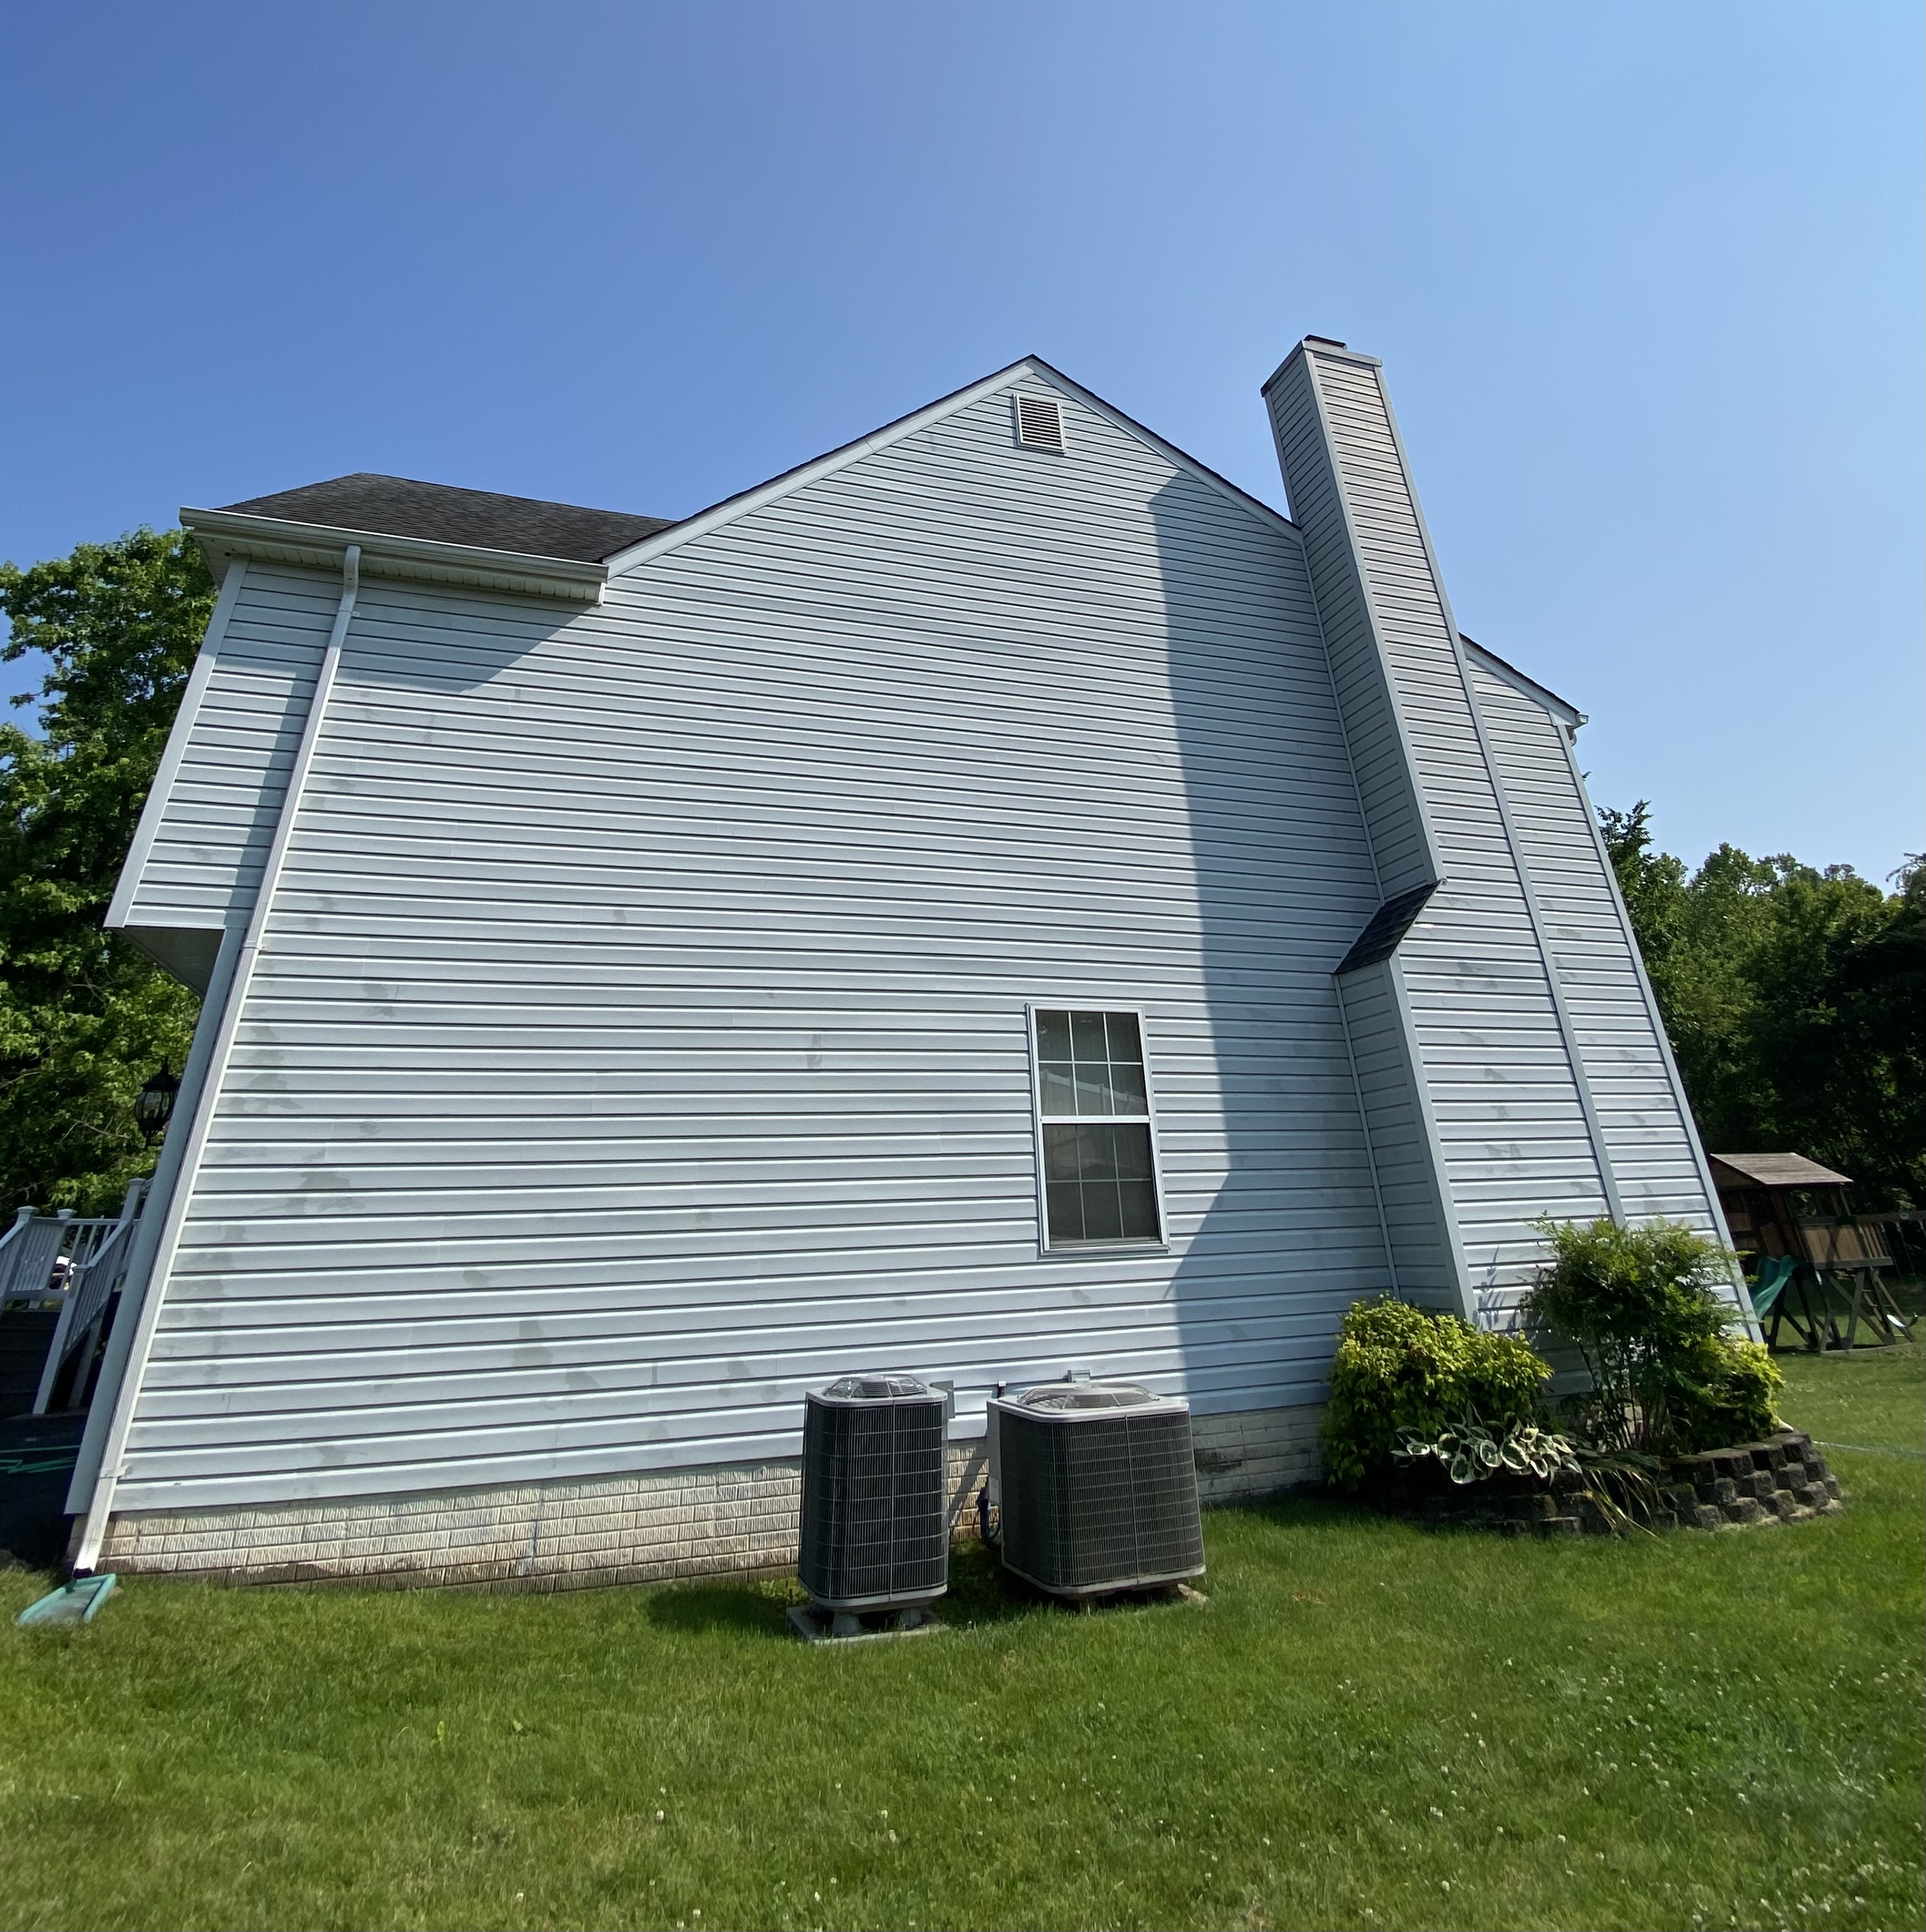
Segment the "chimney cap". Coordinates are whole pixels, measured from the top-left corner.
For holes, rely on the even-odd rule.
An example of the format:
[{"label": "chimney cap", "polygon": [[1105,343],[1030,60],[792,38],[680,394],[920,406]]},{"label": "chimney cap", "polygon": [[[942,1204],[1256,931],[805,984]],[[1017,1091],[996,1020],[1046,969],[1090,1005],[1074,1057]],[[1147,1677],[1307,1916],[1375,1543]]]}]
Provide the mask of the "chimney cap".
[{"label": "chimney cap", "polygon": [[1382,367],[1379,358],[1350,349],[1348,344],[1336,338],[1307,334],[1294,347],[1282,364],[1260,386],[1260,394],[1267,398],[1286,373],[1309,350],[1331,350],[1348,364],[1375,369]]}]

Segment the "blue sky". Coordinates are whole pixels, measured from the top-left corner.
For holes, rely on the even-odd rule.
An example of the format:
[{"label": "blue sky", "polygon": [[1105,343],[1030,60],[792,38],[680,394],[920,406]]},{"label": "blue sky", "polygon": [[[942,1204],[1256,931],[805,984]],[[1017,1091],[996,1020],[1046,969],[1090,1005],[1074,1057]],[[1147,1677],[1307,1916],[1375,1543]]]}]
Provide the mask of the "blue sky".
[{"label": "blue sky", "polygon": [[1460,623],[1590,713],[1580,752],[1600,801],[1651,800],[1662,842],[1695,860],[1721,839],[1882,875],[1926,842],[1922,820],[1922,20],[1916,4],[1616,5],[492,6],[14,8],[0,29],[0,205],[8,272],[0,307],[0,554],[23,562],[211,504],[362,468],[669,516],[695,509],[1033,350],[1260,496],[1283,500],[1257,387],[1300,334],[1319,332],[1381,355]]}]

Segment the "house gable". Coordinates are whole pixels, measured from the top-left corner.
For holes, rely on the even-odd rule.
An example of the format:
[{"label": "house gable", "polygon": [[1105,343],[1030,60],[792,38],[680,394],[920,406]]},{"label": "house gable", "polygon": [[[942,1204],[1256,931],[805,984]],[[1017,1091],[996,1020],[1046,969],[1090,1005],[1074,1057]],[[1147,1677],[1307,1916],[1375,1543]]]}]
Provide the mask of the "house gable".
[{"label": "house gable", "polygon": [[[904,433],[611,571],[601,604],[570,614],[462,587],[364,577],[229,1057],[210,1076],[212,1114],[116,1466],[121,1507],[149,1510],[731,1463],[793,1454],[801,1390],[871,1357],[953,1381],[966,1415],[997,1382],[1083,1361],[1187,1390],[1204,1414],[1314,1402],[1342,1307],[1384,1282],[1384,1243],[1330,970],[1376,905],[1376,890],[1296,532],[1047,374],[1028,368]],[[1066,1261],[1040,1253],[1026,1008],[1035,1004],[1140,1010],[1157,1105],[1169,1238],[1159,1252]],[[1061,402],[1062,454],[1017,446],[1011,395],[1023,390]]]},{"label": "house gable", "polygon": [[938,425],[949,417],[1000,395],[1056,390],[1164,459],[1257,520],[1295,539],[1300,536],[1291,520],[1064,375],[1038,357],[1029,356],[861,437],[721,501],[606,557],[611,575],[629,572],[746,515]]}]

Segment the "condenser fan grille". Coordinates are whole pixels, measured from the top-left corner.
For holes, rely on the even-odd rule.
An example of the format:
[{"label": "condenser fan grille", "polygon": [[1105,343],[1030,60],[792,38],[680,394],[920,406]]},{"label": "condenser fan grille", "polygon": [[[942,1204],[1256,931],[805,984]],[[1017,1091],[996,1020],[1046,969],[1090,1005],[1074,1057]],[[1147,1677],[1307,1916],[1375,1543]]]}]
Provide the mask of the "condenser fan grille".
[{"label": "condenser fan grille", "polygon": [[[866,1400],[846,1382],[834,1385],[828,1399],[811,1394],[806,1407],[799,1576],[816,1602],[828,1608],[855,1609],[928,1602],[946,1588],[948,1544],[945,1474],[946,1427],[944,1400],[909,1382],[918,1394],[881,1394]],[[886,1385],[900,1390],[904,1382],[892,1378]],[[884,1378],[864,1378],[872,1387]]]}]

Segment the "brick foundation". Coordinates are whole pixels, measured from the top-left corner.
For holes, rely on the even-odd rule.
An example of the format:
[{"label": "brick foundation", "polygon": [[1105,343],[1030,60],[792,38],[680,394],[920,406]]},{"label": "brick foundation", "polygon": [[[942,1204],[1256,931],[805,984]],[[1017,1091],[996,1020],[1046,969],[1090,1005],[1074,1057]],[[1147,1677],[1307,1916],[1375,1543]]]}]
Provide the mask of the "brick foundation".
[{"label": "brick foundation", "polygon": [[[191,1510],[133,1512],[114,1516],[96,1567],[118,1572],[261,1584],[342,1582],[368,1586],[556,1589],[652,1582],[698,1575],[774,1574],[792,1568],[796,1558],[801,1464],[789,1460],[491,1488]],[[1318,1478],[1317,1408],[1306,1407],[1194,1418],[1200,1494],[1207,1504],[1260,1496]],[[981,1440],[951,1444],[948,1470],[952,1524],[972,1526],[975,1497],[987,1474],[987,1447]]]},{"label": "brick foundation", "polygon": [[1193,1443],[1200,1499],[1207,1505],[1260,1498],[1321,1483],[1323,1471],[1317,1432],[1324,1412],[1321,1404],[1254,1412],[1193,1417]]}]

